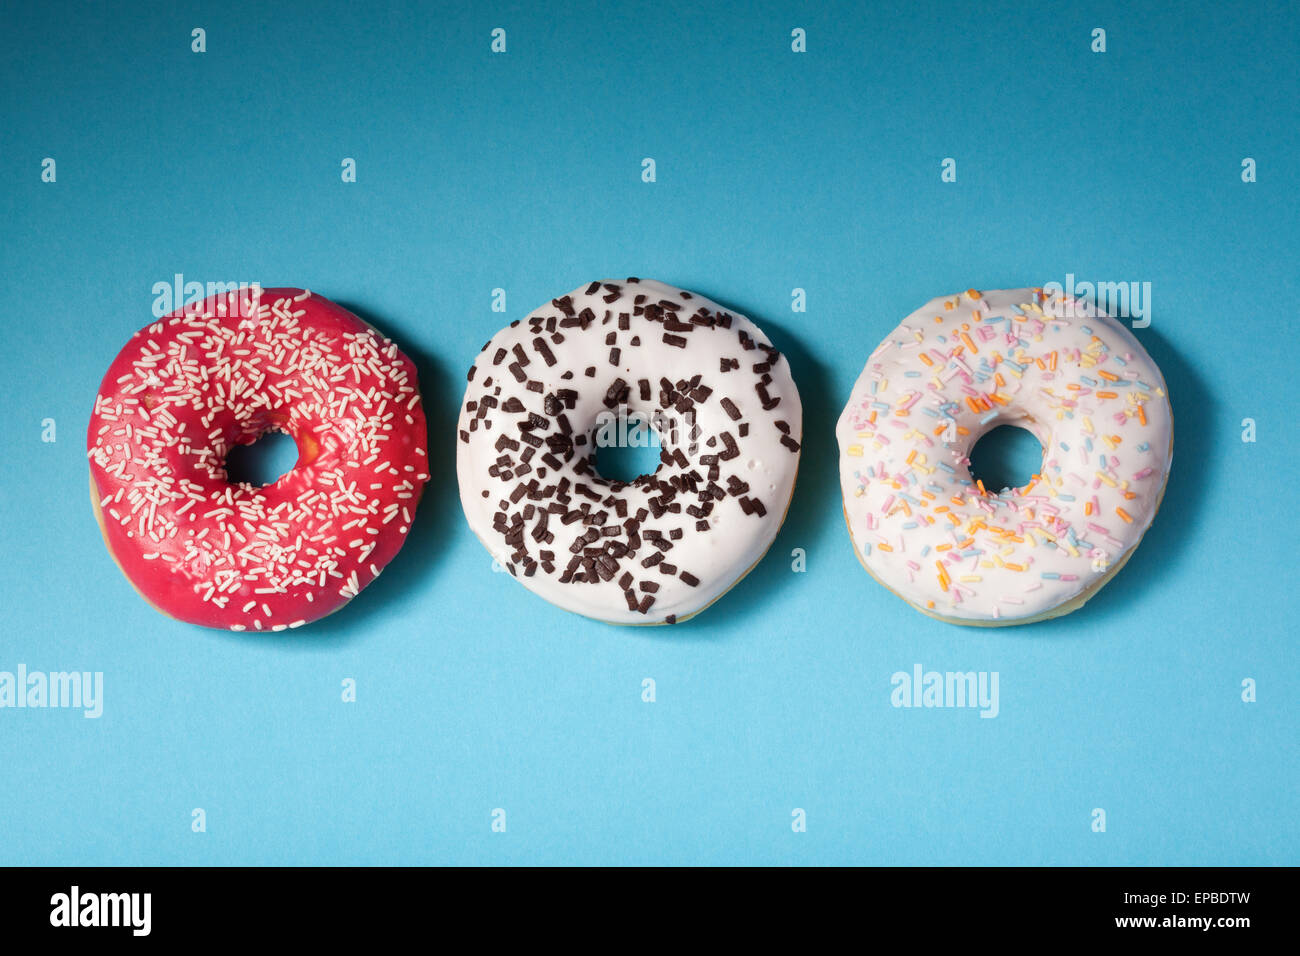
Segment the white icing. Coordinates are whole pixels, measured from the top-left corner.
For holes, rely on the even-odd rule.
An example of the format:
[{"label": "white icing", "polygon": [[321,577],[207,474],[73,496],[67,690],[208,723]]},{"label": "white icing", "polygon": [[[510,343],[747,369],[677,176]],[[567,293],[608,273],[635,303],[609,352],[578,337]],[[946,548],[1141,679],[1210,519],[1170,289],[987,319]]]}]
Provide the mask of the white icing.
[{"label": "white icing", "polygon": [[[769,341],[751,321],[703,297],[643,278],[637,282],[606,280],[590,294],[586,285],[570,294],[572,314],[593,313],[587,328],[561,325],[567,314],[557,299],[497,333],[484,348],[472,369],[458,425],[457,468],[462,504],[471,527],[489,551],[529,589],[565,609],[609,622],[639,624],[686,618],[725,592],[757,562],[777,535],[795,482],[802,431],[801,403],[784,355],[769,361]],[[640,543],[627,555],[608,554],[617,566],[609,580],[579,564],[580,580],[563,581],[575,540],[601,524],[614,532],[584,545],[617,550],[637,540],[623,523],[665,496],[662,489],[606,481],[584,467],[593,446],[593,431],[618,378],[628,383],[628,414],[674,416],[676,437],[658,428],[665,452],[680,451],[687,463],[663,463],[654,477],[662,482],[695,475],[698,487],[680,491],[660,517],[649,512],[636,530]],[[554,398],[565,388],[577,392],[563,412],[574,436],[585,436],[585,443],[562,453],[543,443],[525,463],[525,435],[557,436],[563,432]],[[699,376],[694,407],[695,445],[689,421],[676,407],[662,409],[661,377],[676,385]],[[662,301],[679,305],[676,323],[688,323],[694,314],[719,323],[672,331],[633,303],[640,294],[653,315],[672,312],[657,305]],[[536,479],[539,499],[509,500],[513,491]],[[548,542],[536,538],[541,508],[556,507],[544,524]],[[545,492],[569,481],[567,504]],[[623,583],[628,573],[638,610],[630,610]],[[520,428],[534,414],[545,418],[545,428]],[[565,525],[563,515],[586,506],[586,516]],[[522,535],[507,541],[507,532],[524,514]],[[748,489],[716,498],[712,489],[738,489],[742,481]],[[509,368],[521,352],[529,361],[516,367],[524,383]],[[711,482],[709,456],[721,455],[714,477]],[[648,568],[641,562],[663,552],[662,562]],[[736,359],[740,367],[721,371],[723,359]],[[640,380],[650,382],[649,401],[642,398]],[[616,501],[627,503],[627,519],[618,516]],[[685,339],[683,348],[667,343],[666,335]],[[723,399],[733,402],[739,421],[726,410]],[[556,362],[548,366],[539,337]],[[757,499],[765,513],[744,509]],[[589,498],[572,487],[580,483],[593,493]],[[735,443],[734,458],[726,446],[724,434]],[[666,547],[658,548],[650,538],[658,533]],[[767,411],[756,385],[770,397]],[[611,348],[619,348],[618,364],[612,364]],[[556,457],[551,465],[541,460],[548,451]],[[704,516],[688,514],[688,507],[708,512]],[[652,592],[641,589],[642,581],[658,587]],[[554,553],[548,570],[543,551]]]},{"label": "white icing", "polygon": [[[915,605],[947,618],[970,621],[1030,619],[1068,602],[1092,586],[1135,547],[1155,515],[1171,461],[1172,414],[1161,372],[1127,328],[1086,302],[1030,289],[955,294],[933,300],[907,317],[871,355],[838,422],[841,485],[849,528],[858,555],[877,579]],[[968,452],[983,433],[1005,423],[1032,430],[1045,449],[1040,478],[1026,487],[981,495],[970,480]],[[972,409],[967,399],[996,411]]]}]

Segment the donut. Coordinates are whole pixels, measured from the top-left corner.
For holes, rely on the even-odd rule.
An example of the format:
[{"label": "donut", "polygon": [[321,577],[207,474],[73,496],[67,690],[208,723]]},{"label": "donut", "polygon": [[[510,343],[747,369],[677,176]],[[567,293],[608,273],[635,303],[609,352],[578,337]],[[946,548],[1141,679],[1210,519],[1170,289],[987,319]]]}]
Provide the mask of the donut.
[{"label": "donut", "polygon": [[[671,624],[685,621],[725,593],[757,563],[776,537],[794,489],[802,439],[802,409],[788,362],[750,320],[705,298],[663,283],[634,278],[591,282],[512,323],[489,340],[468,372],[468,385],[458,421],[457,470],[461,500],[470,527],[499,563],[531,591],[570,611],[613,624]],[[661,442],[657,471],[628,482],[605,479],[596,468],[597,430],[614,419],[649,418]]]},{"label": "donut", "polygon": [[[858,559],[875,579],[918,609],[949,623],[990,626],[1030,623],[1075,611],[1113,577],[1133,552],[1159,508],[1172,459],[1172,411],[1161,371],[1126,327],[1088,302],[1032,288],[958,294],[934,299],[907,317],[872,353],[836,425],[844,515]],[[1032,432],[1043,447],[1042,465],[1023,488],[991,489],[971,477],[969,452],[984,433],[1006,423]]]},{"label": "donut", "polygon": [[[400,550],[428,475],[426,425],[415,366],[391,340],[330,300],[296,288],[253,289],[216,295],[159,319],[136,333],[110,365],[94,403],[88,430],[91,498],[106,545],[128,580],[155,609],[187,623],[238,631],[278,631],[306,624],[342,607],[372,581]],[[229,481],[224,462],[232,447],[252,443],[271,430],[293,437],[300,453],[295,467],[273,483],[262,487]]]}]

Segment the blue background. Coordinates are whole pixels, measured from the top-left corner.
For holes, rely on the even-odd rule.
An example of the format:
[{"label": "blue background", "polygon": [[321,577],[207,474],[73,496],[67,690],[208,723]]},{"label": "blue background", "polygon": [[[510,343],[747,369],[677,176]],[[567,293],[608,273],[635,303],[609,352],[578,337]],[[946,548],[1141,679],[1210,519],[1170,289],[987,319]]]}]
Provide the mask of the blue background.
[{"label": "blue background", "polygon": [[[0,709],[0,863],[940,863],[1297,864],[1296,470],[1297,186],[1297,18],[1295,5],[949,5],[695,4],[482,5],[443,11],[413,3],[5,5],[0,45],[4,313],[0,669],[104,671],[105,713]],[[372,319],[418,360],[430,421],[434,475],[407,548],[374,586],[336,616],[292,634],[244,636],[183,626],[148,609],[109,560],[88,507],[84,430],[100,378],[119,347],[152,316],[153,284],[173,277],[308,286]],[[756,319],[791,360],[806,409],[802,471],[787,523],[765,562],[709,612],[679,628],[617,629],[557,610],[498,573],[462,518],[455,485],[453,425],[468,363],[496,328],[590,279],[633,274],[659,278],[716,298]],[[1063,281],[1151,281],[1153,325],[1137,333],[1168,379],[1179,428],[1164,509],[1126,569],[1080,613],[1041,625],[995,630],[951,627],[921,616],[869,579],[855,560],[840,512],[833,424],[868,353],[904,315],[939,293]],[[889,675],[913,667],[1000,672],[1001,714],[892,708]],[[496,26],[508,30],[508,53],[488,52]],[[191,28],[206,28],[208,53],[191,53]],[[1106,54],[1090,52],[1092,27],[1108,30]],[[808,53],[791,53],[792,28],[807,29]],[[490,311],[493,288],[508,290],[507,315]],[[942,158],[957,159],[958,182],[940,182]],[[358,702],[340,702],[340,681],[357,679]],[[42,158],[57,159],[57,183],[40,182]],[[358,182],[341,182],[342,158],[357,159]],[[807,289],[808,312],[791,312],[792,288]],[[57,443],[41,443],[41,419],[57,420]],[[791,572],[791,549],[807,549],[807,573]],[[658,182],[641,182],[641,158],[656,159]],[[507,809],[508,833],[490,832],[495,807]],[[1258,160],[1258,183],[1241,182],[1246,156]],[[1245,677],[1258,681],[1258,703],[1240,700]],[[207,833],[190,832],[194,807],[207,811]],[[791,832],[794,807],[807,810],[808,832]],[[1258,422],[1258,442],[1240,441],[1245,417]],[[1094,807],[1106,809],[1107,833],[1091,832]],[[657,703],[640,700],[645,677],[657,681]]]}]

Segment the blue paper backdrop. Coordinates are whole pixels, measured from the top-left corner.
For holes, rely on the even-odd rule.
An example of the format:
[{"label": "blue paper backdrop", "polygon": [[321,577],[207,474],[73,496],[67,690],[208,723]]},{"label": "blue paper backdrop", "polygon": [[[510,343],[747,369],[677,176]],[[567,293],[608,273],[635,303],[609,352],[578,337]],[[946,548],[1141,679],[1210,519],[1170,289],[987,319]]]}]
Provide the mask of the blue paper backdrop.
[{"label": "blue paper backdrop", "polygon": [[[10,3],[0,15],[0,200],[3,283],[0,670],[103,671],[103,713],[0,708],[0,863],[944,863],[1297,864],[1296,468],[1297,190],[1297,7],[1289,4],[900,4],[702,3],[474,4]],[[186,279],[308,286],[370,317],[418,360],[431,421],[434,475],[406,550],[376,584],[340,614],[304,630],[264,637],[205,631],[162,618],[135,595],[105,552],[88,506],[84,432],[100,376],[127,337],[151,319],[154,283]],[[676,629],[615,629],[552,608],[492,567],[459,512],[452,427],[468,363],[496,328],[592,278],[650,275],[707,294],[755,318],[792,361],[807,415],[801,477],[785,528],[759,569],[702,617]],[[1134,559],[1084,611],[1043,625],[991,630],[950,627],[915,613],[861,571],[840,518],[833,424],[868,353],[905,314],[939,293],[1065,281],[1150,281],[1152,325],[1136,333],[1166,374],[1179,427],[1164,509]],[[891,707],[891,674],[913,668],[999,672],[1000,714]],[[492,289],[507,290],[507,315],[491,312]],[[791,311],[792,289],[806,289],[807,312]],[[206,30],[206,53],[192,53],[192,28]],[[957,182],[941,181],[943,159],[956,159]],[[793,29],[806,30],[807,53],[792,52]],[[506,53],[489,50],[496,27],[506,30]],[[342,182],[342,160],[355,159],[357,182]],[[340,701],[346,678],[357,681],[357,702]]]}]

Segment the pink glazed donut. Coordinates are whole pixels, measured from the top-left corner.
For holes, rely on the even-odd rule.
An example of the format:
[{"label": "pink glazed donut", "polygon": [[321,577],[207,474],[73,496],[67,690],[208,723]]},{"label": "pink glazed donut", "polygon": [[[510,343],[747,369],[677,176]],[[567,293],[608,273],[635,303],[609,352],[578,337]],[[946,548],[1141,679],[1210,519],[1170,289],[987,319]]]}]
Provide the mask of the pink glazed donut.
[{"label": "pink glazed donut", "polygon": [[[396,345],[349,311],[306,290],[257,288],[220,295],[162,318],[136,333],[110,366],[96,398],[88,430],[92,501],[106,544],[125,575],[152,606],[177,619],[215,629],[280,631],[324,617],[356,596],[400,550],[428,475],[426,426],[415,367]],[[226,453],[277,429],[291,435],[300,449],[296,467],[264,488],[227,480]]]}]

